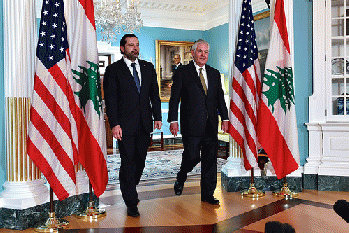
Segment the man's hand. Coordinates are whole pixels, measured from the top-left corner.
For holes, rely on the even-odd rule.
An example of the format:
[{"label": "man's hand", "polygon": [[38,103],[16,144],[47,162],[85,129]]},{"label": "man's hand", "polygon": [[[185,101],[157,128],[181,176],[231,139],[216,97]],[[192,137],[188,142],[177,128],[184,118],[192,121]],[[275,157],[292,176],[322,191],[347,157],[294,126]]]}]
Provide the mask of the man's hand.
[{"label": "man's hand", "polygon": [[162,122],[160,121],[155,121],[154,124],[154,129],[159,129],[160,130],[162,126]]},{"label": "man's hand", "polygon": [[175,136],[177,136],[177,134],[179,131],[179,129],[178,122],[173,122],[175,123],[171,123],[170,126],[170,132]]},{"label": "man's hand", "polygon": [[230,121],[222,121],[221,128],[226,134],[228,131],[228,122]]},{"label": "man's hand", "polygon": [[113,137],[117,139],[122,140],[122,130],[120,126],[121,125],[116,125],[116,126],[112,128]]}]

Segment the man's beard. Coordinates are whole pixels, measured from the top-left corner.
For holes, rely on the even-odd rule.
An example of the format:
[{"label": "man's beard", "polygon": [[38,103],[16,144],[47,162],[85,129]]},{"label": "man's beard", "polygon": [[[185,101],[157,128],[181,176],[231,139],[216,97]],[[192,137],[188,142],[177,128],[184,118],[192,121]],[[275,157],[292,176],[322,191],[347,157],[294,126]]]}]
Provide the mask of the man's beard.
[{"label": "man's beard", "polygon": [[139,52],[137,51],[138,52],[133,51],[130,53],[125,55],[128,55],[126,57],[130,60],[136,60],[138,58]]}]

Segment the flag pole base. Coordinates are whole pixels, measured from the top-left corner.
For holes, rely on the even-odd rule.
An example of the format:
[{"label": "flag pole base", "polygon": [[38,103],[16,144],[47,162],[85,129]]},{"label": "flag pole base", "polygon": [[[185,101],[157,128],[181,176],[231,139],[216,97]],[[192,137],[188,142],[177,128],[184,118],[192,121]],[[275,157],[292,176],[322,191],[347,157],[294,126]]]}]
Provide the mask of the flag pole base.
[{"label": "flag pole base", "polygon": [[81,219],[92,220],[96,220],[98,219],[106,216],[106,210],[102,209],[99,209],[94,206],[94,202],[93,201],[89,201],[89,205],[85,211],[76,215],[77,218]]},{"label": "flag pole base", "polygon": [[46,221],[45,225],[43,225],[39,227],[34,229],[37,232],[58,232],[59,229],[63,229],[67,227],[69,225],[69,221],[63,219],[59,219],[55,217],[55,212],[51,212],[49,213],[49,217]]},{"label": "flag pole base", "polygon": [[250,186],[248,190],[242,192],[241,194],[243,197],[254,198],[259,198],[265,196],[265,192],[263,191],[258,190],[255,188],[255,184],[254,183],[250,183]]},{"label": "flag pole base", "polygon": [[274,196],[283,197],[286,199],[288,199],[293,198],[298,196],[298,193],[293,192],[288,188],[288,184],[286,181],[280,191],[273,192],[273,194]]}]

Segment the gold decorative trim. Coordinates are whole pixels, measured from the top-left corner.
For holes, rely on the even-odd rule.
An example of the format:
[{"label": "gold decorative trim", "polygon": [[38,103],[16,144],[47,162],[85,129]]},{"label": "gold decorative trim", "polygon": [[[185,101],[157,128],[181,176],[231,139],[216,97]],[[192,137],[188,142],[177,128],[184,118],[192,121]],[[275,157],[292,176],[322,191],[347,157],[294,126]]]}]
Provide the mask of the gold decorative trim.
[{"label": "gold decorative trim", "polygon": [[30,98],[26,97],[7,97],[5,101],[6,114],[7,138],[7,180],[16,182],[21,181],[29,181],[39,179],[41,178],[41,173],[37,167],[33,164],[32,160],[28,157],[27,152],[27,136],[30,114],[30,107],[31,105]]},{"label": "gold decorative trim", "polygon": [[270,17],[270,10],[263,12],[258,14],[254,16],[254,20],[256,21],[264,18]]},{"label": "gold decorative trim", "polygon": [[232,157],[235,158],[240,158],[244,157],[242,155],[242,151],[240,147],[236,141],[232,138]]},{"label": "gold decorative trim", "polygon": [[84,169],[84,168],[81,164],[81,163],[76,164],[78,165],[74,165],[75,171],[76,172],[85,170]]}]

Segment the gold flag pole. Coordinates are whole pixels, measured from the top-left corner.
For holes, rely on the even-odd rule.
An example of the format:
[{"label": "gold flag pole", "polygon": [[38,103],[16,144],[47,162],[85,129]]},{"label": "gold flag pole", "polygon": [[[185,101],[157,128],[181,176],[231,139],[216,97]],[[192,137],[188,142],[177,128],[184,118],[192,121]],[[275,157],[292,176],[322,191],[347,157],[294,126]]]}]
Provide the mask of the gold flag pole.
[{"label": "gold flag pole", "polygon": [[62,229],[69,225],[69,221],[68,221],[64,219],[59,219],[55,217],[55,211],[53,199],[53,191],[51,187],[50,188],[50,207],[49,218],[47,219],[45,224],[39,227],[34,229],[37,232],[58,232],[59,229]]},{"label": "gold flag pole", "polygon": [[257,198],[265,196],[265,192],[263,191],[258,190],[255,188],[254,175],[254,168],[251,168],[251,177],[250,186],[248,190],[242,192],[241,195],[244,197],[253,198]]},{"label": "gold flag pole", "polygon": [[81,219],[92,220],[96,220],[102,217],[106,216],[106,210],[97,208],[94,206],[93,195],[92,186],[90,182],[89,183],[89,205],[85,211],[76,215],[77,218]]},{"label": "gold flag pole", "polygon": [[277,191],[273,192],[273,195],[280,197],[284,197],[285,199],[294,198],[292,197],[297,197],[298,195],[298,193],[293,192],[289,189],[287,181],[286,176],[283,178],[284,182],[283,186],[280,191]]}]

